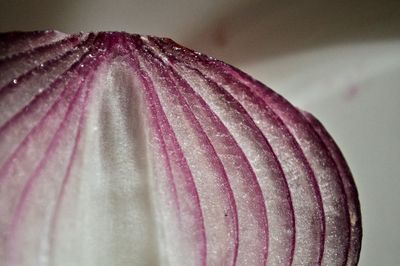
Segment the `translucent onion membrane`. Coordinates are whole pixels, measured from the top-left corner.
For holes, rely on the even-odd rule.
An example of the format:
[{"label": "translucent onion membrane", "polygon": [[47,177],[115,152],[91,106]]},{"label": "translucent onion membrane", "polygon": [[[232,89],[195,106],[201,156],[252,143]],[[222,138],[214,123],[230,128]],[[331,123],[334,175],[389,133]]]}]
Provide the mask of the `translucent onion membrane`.
[{"label": "translucent onion membrane", "polygon": [[68,35],[53,31],[4,33],[0,35],[0,258],[2,265],[309,265],[357,265],[361,244],[361,219],[357,191],[349,169],[339,149],[320,123],[311,115],[296,108],[275,92],[234,67],[181,46],[169,39],[110,32]]}]

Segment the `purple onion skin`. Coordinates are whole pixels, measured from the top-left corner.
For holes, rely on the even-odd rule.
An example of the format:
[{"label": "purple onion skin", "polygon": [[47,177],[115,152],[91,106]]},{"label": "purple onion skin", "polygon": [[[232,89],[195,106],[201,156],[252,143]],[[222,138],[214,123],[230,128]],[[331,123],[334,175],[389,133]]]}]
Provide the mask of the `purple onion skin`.
[{"label": "purple onion skin", "polygon": [[333,139],[318,120],[310,114],[299,110],[274,91],[232,66],[181,46],[169,39],[118,32],[81,33],[69,35],[54,31],[0,33],[0,261],[6,265],[275,265],[357,265],[360,256],[362,234],[360,206],[356,186],[347,163]]}]

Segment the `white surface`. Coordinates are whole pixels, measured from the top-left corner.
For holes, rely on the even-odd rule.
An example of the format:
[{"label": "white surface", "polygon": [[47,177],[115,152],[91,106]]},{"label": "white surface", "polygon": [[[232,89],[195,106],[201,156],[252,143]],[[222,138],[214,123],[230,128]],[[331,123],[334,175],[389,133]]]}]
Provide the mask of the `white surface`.
[{"label": "white surface", "polygon": [[265,0],[259,5],[244,1],[175,1],[168,3],[160,1],[76,1],[72,4],[68,1],[12,1],[0,0],[0,31],[21,29],[25,30],[53,28],[68,32],[84,30],[121,30],[167,36],[226,60],[243,69],[284,95],[296,105],[315,114],[323,123],[339,144],[354,174],[359,191],[363,217],[364,237],[360,265],[400,265],[400,254],[397,250],[400,245],[400,208],[399,204],[400,174],[400,59],[399,8],[395,1],[371,2],[366,1],[344,6],[322,1],[306,1],[302,4],[272,4]]}]

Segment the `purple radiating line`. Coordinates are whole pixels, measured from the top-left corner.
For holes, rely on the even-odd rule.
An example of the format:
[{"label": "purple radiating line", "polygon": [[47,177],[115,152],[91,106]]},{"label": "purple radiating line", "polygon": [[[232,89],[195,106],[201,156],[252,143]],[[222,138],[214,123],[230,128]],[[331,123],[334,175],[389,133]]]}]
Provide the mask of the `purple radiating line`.
[{"label": "purple radiating line", "polygon": [[[347,233],[347,235],[348,239],[346,244],[345,245],[345,252],[344,250],[345,255],[345,259],[342,265],[346,265],[346,263],[348,255],[348,251],[350,244],[350,240],[351,233],[350,228],[351,228],[349,212],[348,204],[343,182],[340,182],[341,186],[340,187],[344,196],[345,208],[346,213],[348,214],[346,217],[346,222],[348,225],[349,229]],[[322,147],[326,149],[328,155],[334,163],[336,167],[336,169],[338,169],[337,165],[334,159],[333,158],[331,153],[324,142],[321,136],[316,129],[312,122],[313,117],[307,115],[303,115],[303,116],[306,120],[310,126],[312,128],[313,128],[316,133],[317,137],[321,140]],[[341,178],[341,175],[339,171],[339,175]]]},{"label": "purple radiating line", "polygon": [[[319,198],[318,204],[322,211],[321,215],[320,213],[322,226],[321,232],[322,230],[321,236],[322,236],[321,240],[322,244],[320,244],[323,250],[325,235],[325,221],[323,209],[322,199],[316,178],[314,173],[299,144],[296,140],[292,134],[280,118],[273,109],[269,107],[268,103],[263,99],[266,105],[265,107],[271,111],[275,114],[277,119],[279,119],[281,123],[292,137],[291,139],[295,142],[294,147],[299,150],[302,158],[306,163],[308,172],[312,178],[311,182],[312,182],[315,191],[317,195],[317,199]],[[203,55],[190,50],[177,44],[170,40],[162,40],[158,41],[165,44],[172,43],[175,47],[179,47],[179,50],[185,51],[187,56],[187,54],[193,55],[192,60],[200,60],[209,67],[218,67],[212,65],[213,63],[217,64],[221,64],[223,66],[219,66],[219,73],[223,73],[222,69],[225,68],[225,64],[218,62],[220,61],[212,60],[214,62],[210,62],[209,63],[210,59]],[[321,252],[319,260],[321,263],[322,257],[323,252]],[[255,82],[250,78],[250,84]],[[232,79],[237,80],[237,77]],[[244,86],[247,87],[249,86]],[[270,92],[273,93],[275,92]],[[293,251],[294,253],[294,248]],[[318,196],[319,193],[319,197]]]},{"label": "purple radiating line", "polygon": [[[42,125],[47,117],[51,114],[51,112],[55,106],[59,103],[68,92],[67,88],[70,84],[74,82],[74,78],[68,82],[68,84],[62,92],[58,97],[56,101],[50,108],[47,112],[44,117],[42,117],[38,124],[32,129],[24,139],[17,147],[9,158],[0,168],[0,185],[7,171],[12,164],[12,162],[19,151],[21,149],[27,145],[29,141],[29,136],[33,134],[38,130],[39,130]],[[88,52],[78,61],[64,73],[75,71],[76,69],[80,70],[79,67],[82,63],[84,59],[87,59]],[[12,121],[8,122],[12,125],[13,121],[19,117],[24,115],[28,115],[28,109],[24,108],[11,119]],[[37,99],[46,94],[40,94],[40,96],[30,103],[34,104],[38,104],[41,102]],[[0,127],[0,134],[4,129],[6,125],[7,127],[7,122],[4,127]],[[56,87],[52,86],[48,89],[50,90]],[[64,78],[60,75],[60,81]],[[75,77],[79,79],[79,75]]]},{"label": "purple radiating line", "polygon": [[[78,59],[52,82],[41,92],[34,96],[34,97],[28,104],[21,108],[21,110],[16,113],[0,126],[0,136],[3,131],[10,126],[15,123],[15,120],[21,119],[21,116],[27,115],[31,109],[35,108],[43,102],[46,102],[51,95],[51,93],[55,91],[60,83],[65,82],[65,78],[68,74],[72,73],[68,78],[72,79],[74,72],[79,66],[82,62],[83,58],[88,57],[86,56],[91,53],[88,51],[80,56]],[[2,92],[0,88],[0,98],[3,91]],[[86,46],[90,43],[85,43]],[[78,76],[74,78],[79,78]]]},{"label": "purple radiating line", "polygon": [[[46,151],[45,156],[41,160],[39,164],[36,168],[33,174],[29,177],[28,181],[25,185],[21,195],[18,203],[17,208],[14,214],[14,217],[10,226],[11,229],[8,238],[8,245],[11,252],[11,260],[14,261],[15,259],[15,255],[14,242],[12,237],[15,233],[18,219],[22,212],[23,207],[27,197],[35,181],[38,177],[40,172],[44,169],[46,163],[45,159],[53,150],[57,144],[57,140],[58,140],[57,136],[61,134],[63,129],[65,128],[65,120],[68,115],[72,112],[71,109],[75,106],[74,102],[78,99],[77,96],[79,96],[80,89],[79,88],[72,101],[69,105],[67,112],[64,117],[56,133]],[[83,77],[85,76],[85,72],[89,70],[88,66],[88,68],[79,68],[78,73]],[[90,60],[90,56],[88,62],[85,62],[87,65],[91,62],[95,61],[94,59]],[[81,79],[81,86],[83,82]],[[42,117],[41,123],[44,119]],[[84,62],[82,59],[81,58],[81,62]]]},{"label": "purple radiating line", "polygon": [[31,69],[15,78],[13,78],[17,80],[17,83],[14,83],[13,80],[1,87],[0,88],[0,99],[4,93],[20,85],[25,81],[33,76],[38,74],[36,73],[40,71],[47,72],[58,63],[79,50],[78,48],[81,48],[88,44],[88,43],[93,37],[93,35],[89,35],[84,41],[80,40],[78,42],[71,46],[71,48],[60,54],[55,57],[45,61],[40,65],[35,66]]},{"label": "purple radiating line", "polygon": [[[261,97],[266,105],[265,107],[272,111],[282,123],[286,131],[293,137],[291,138],[295,145],[294,146],[299,152],[302,156],[301,157],[305,163],[307,167],[307,171],[311,177],[311,181],[312,185],[317,197],[318,204],[321,210],[320,216],[322,226],[321,231],[321,239],[320,243],[321,251],[319,258],[319,265],[322,261],[323,250],[325,239],[325,218],[323,205],[321,193],[319,188],[315,174],[312,168],[299,144],[293,135],[281,119],[269,105],[266,101],[265,97]],[[210,59],[203,55],[195,53],[187,48],[181,47],[182,49],[189,52],[189,54],[193,55],[200,60],[209,67],[213,67],[209,61]],[[220,70],[226,67],[231,67],[220,62],[221,66]],[[253,84],[255,82],[251,77],[249,83]],[[219,61],[214,60],[213,63],[219,63]],[[232,79],[237,80],[236,77]],[[271,91],[272,94],[276,92]],[[253,89],[247,86],[249,89]],[[261,87],[263,85],[260,83]],[[218,71],[223,72],[224,71]]]},{"label": "purple radiating line", "polygon": [[[219,119],[219,122],[214,121],[214,123],[220,124],[217,127],[231,138],[235,147],[237,146],[238,154],[241,154],[242,160],[243,162],[247,162],[248,167],[252,173],[252,178],[258,187],[260,195],[262,195],[262,192],[256,176],[249,163],[246,156],[245,156],[235,140],[227,128],[223,124]],[[206,77],[197,69],[188,67],[194,71],[209,84],[209,86],[222,93],[225,98],[227,97],[230,99],[226,100],[232,103],[236,101],[217,84]],[[266,238],[267,236],[266,242],[268,247],[268,227],[266,207],[263,199],[263,203],[264,211],[263,211],[266,221]],[[201,101],[202,107],[208,109],[212,113],[214,118],[218,118],[208,105],[202,98]],[[241,109],[239,105],[236,104],[235,109],[245,116],[246,114],[245,110]],[[267,259],[267,252],[264,258],[264,265]],[[174,58],[172,54],[165,53],[170,57]],[[256,128],[252,128],[250,124],[249,126],[253,129],[253,133]],[[155,42],[158,41],[153,38],[151,39]],[[163,47],[159,46],[161,49]],[[268,249],[266,247],[266,252]]]},{"label": "purple radiating line", "polygon": [[[251,80],[249,81],[256,84],[257,85],[255,86],[259,88],[259,91],[265,91],[265,93],[270,92],[268,93],[273,94],[273,92],[262,84],[260,82],[256,81],[251,78],[246,74],[230,66],[226,66],[231,69],[229,70],[231,71],[238,75],[241,75],[243,79],[247,80]],[[315,135],[319,134],[311,127],[311,126],[297,109],[293,107],[293,110],[290,110],[296,115],[298,119],[307,124],[311,130],[313,130]],[[275,99],[278,103],[279,104],[284,104],[289,105],[282,97],[275,93],[274,92]],[[339,177],[339,186],[342,191],[343,189],[344,189],[342,180]],[[344,192],[343,190],[342,193],[344,202],[345,201],[347,201],[347,197]],[[320,140],[319,141],[322,147],[324,147],[323,143],[321,143],[322,141],[316,136],[317,137],[316,141]],[[329,151],[325,150],[328,154],[329,156]],[[324,233],[324,241],[326,236]],[[337,171],[339,170],[335,168],[333,168]],[[355,187],[354,184],[354,180],[353,183],[353,187]],[[322,256],[321,259],[322,261]]]},{"label": "purple radiating line", "polygon": [[[171,88],[178,88],[177,85],[178,85],[194,93],[193,89],[190,86],[170,65],[163,63],[162,59],[158,57],[151,51],[142,49],[143,52],[148,54],[154,58],[150,63],[163,74],[160,76],[165,79],[168,84],[165,89],[168,89],[172,94],[176,96],[180,104],[184,110],[184,114],[194,127],[205,149],[210,155],[210,159],[216,158],[213,163],[216,170],[222,179],[223,187],[227,190],[228,200],[231,205],[233,216],[232,215],[235,231],[235,238],[233,260],[232,265],[236,264],[238,249],[238,230],[239,232],[237,210],[236,205],[232,190],[229,183],[228,178],[220,158],[210,140],[192,111],[187,101],[178,89],[171,91]],[[178,84],[174,82],[170,75],[173,75],[175,80],[178,80]],[[156,60],[158,61],[158,66],[156,62],[153,62]],[[167,72],[164,68],[168,69]]]},{"label": "purple radiating line", "polygon": [[[320,249],[321,251],[319,255],[318,264],[321,265],[325,247],[326,233],[326,221],[324,207],[321,193],[315,173],[311,166],[311,164],[307,158],[300,144],[296,139],[294,135],[291,131],[283,121],[282,117],[276,113],[276,112],[270,105],[269,97],[264,94],[271,93],[270,97],[276,97],[283,101],[280,95],[269,89],[263,89],[265,86],[260,83],[256,83],[254,79],[247,77],[250,79],[246,79],[247,75],[243,73],[236,71],[236,69],[227,65],[229,72],[233,75],[237,75],[242,79],[246,80],[251,83],[251,84],[256,87],[246,86],[250,89],[259,88],[259,90],[255,92],[257,96],[258,94],[263,99],[267,107],[271,109],[282,122],[282,124],[292,137],[293,142],[295,143],[295,147],[299,150],[299,154],[301,154],[301,157],[306,165],[310,176],[311,176],[311,183],[316,193],[318,204],[320,208],[321,212],[321,217],[322,223],[320,245]],[[290,111],[296,114],[296,110],[290,103],[286,102],[279,102],[284,105],[291,107]],[[243,74],[246,76],[241,76]]]},{"label": "purple radiating line", "polygon": [[[356,265],[359,259],[360,249],[355,249],[354,245],[361,244],[362,233],[361,226],[361,214],[357,191],[353,177],[344,157],[340,150],[335,143],[333,139],[320,122],[311,114],[303,111],[302,113],[309,122],[321,139],[325,147],[329,152],[336,165],[343,184],[343,189],[345,193],[348,213],[348,224],[351,229],[349,232],[349,241],[346,259],[343,264]],[[357,222],[352,226],[350,218],[350,209],[354,212],[357,217]],[[345,185],[346,182],[349,185]]]},{"label": "purple radiating line", "polygon": [[1,58],[0,59],[0,68],[4,66],[6,64],[15,62],[17,60],[21,59],[26,56],[31,57],[41,53],[46,53],[50,51],[48,50],[54,49],[58,47],[61,47],[66,44],[73,45],[80,41],[81,37],[82,37],[82,33],[77,34],[69,35],[68,35],[64,38],[55,42],[49,43],[44,44],[46,45],[36,47],[32,49],[25,51],[24,52],[15,54],[9,57]]},{"label": "purple radiating line", "polygon": [[94,59],[95,58],[100,60],[94,64],[91,75],[87,84],[87,92],[84,99],[82,112],[79,119],[78,128],[73,148],[68,164],[67,170],[63,178],[59,194],[57,198],[56,203],[53,214],[51,220],[50,227],[49,240],[50,244],[49,245],[51,249],[50,254],[50,259],[53,258],[52,252],[54,248],[54,233],[56,229],[58,219],[61,205],[64,197],[66,188],[70,179],[70,176],[77,152],[78,147],[81,137],[81,133],[85,118],[85,111],[88,105],[90,94],[93,89],[91,86],[94,78],[94,72],[103,64],[106,59],[105,56],[105,52],[99,53],[93,55]]},{"label": "purple radiating line", "polygon": [[[82,130],[83,124],[84,126],[85,113],[88,103],[89,95],[92,90],[91,84],[93,80],[93,73],[92,76],[89,78],[87,91],[85,95],[83,104],[82,113],[80,114],[77,132],[76,135],[72,152],[68,162],[67,170],[62,180],[60,191],[58,196],[56,200],[56,204],[54,210],[51,220],[50,227],[49,239],[51,251],[50,254],[50,258],[52,258],[52,251],[54,248],[54,232],[55,232],[59,216],[60,210],[61,205],[64,197],[66,188],[69,182],[72,169],[75,158],[77,154],[78,146],[80,142]],[[94,67],[93,70],[94,71],[103,63],[99,62],[99,64]]]},{"label": "purple radiating line", "polygon": [[[243,161],[248,164],[248,168],[249,168],[251,172],[251,176],[256,186],[256,193],[260,194],[263,199],[262,201],[261,211],[262,215],[265,216],[265,221],[263,226],[266,234],[266,245],[263,265],[266,265],[268,258],[269,234],[268,222],[268,218],[266,206],[261,187],[259,183],[256,175],[251,165],[246,156],[240,148],[236,140],[233,140],[234,145],[238,147],[238,152],[242,158]],[[191,68],[195,72],[208,83],[209,87],[219,90],[221,87],[217,84],[206,77],[197,69]],[[221,131],[228,135],[230,138],[235,139],[224,125],[224,129],[222,129],[223,122],[221,121],[219,128],[219,131]],[[245,111],[238,106],[238,105],[232,107],[241,114],[243,118],[247,119]],[[213,113],[215,118],[218,117],[211,108],[206,102],[205,100],[201,100],[202,104],[204,104],[209,111]],[[232,103],[236,102],[231,98],[229,97],[230,95],[222,91],[220,91],[224,97],[230,98],[228,102]],[[250,125],[251,130],[255,129]]]},{"label": "purple radiating line", "polygon": [[[13,163],[13,161],[17,159],[18,158],[17,156],[20,151],[24,149],[28,145],[30,140],[30,136],[36,134],[41,128],[45,122],[51,114],[54,108],[56,108],[67,94],[68,90],[64,89],[60,96],[58,98],[47,112],[40,120],[31,130],[25,137],[23,140],[16,148],[1,167],[0,170],[0,185],[2,180],[4,180],[4,179]],[[68,84],[66,88],[69,86]],[[68,82],[71,83],[73,82]]]},{"label": "purple radiating line", "polygon": [[[206,239],[203,216],[200,204],[199,197],[196,187],[194,183],[193,177],[188,166],[185,158],[174,133],[168,121],[162,108],[157,95],[153,86],[154,86],[151,80],[147,74],[143,69],[140,68],[135,70],[138,71],[144,86],[143,88],[149,92],[149,94],[153,96],[153,101],[157,110],[158,116],[160,119],[162,129],[166,130],[166,134],[163,135],[171,138],[173,153],[178,161],[182,172],[184,177],[187,178],[185,184],[188,190],[193,197],[198,208],[197,218],[200,223],[200,229],[202,241],[202,247],[200,251],[201,261],[201,265],[205,265],[207,256]],[[141,47],[142,45],[140,38],[133,40],[133,37],[131,40],[133,45],[135,45],[134,41],[139,42],[138,46]]]},{"label": "purple radiating line", "polygon": [[[236,262],[239,242],[239,231],[236,202],[228,178],[220,158],[189,103],[188,99],[193,96],[201,105],[219,131],[224,132],[241,154],[242,164],[248,166],[257,186],[257,194],[263,195],[255,173],[243,152],[229,131],[208,104],[172,66],[164,62],[145,45],[138,35],[132,35],[108,33],[99,33],[96,38],[108,41],[114,50],[109,46],[104,50],[92,44],[91,49],[99,49],[113,58],[120,55],[129,58],[129,64],[140,80],[151,114],[150,121],[153,129],[158,136],[162,152],[169,182],[173,188],[173,195],[179,213],[179,201],[171,163],[179,169],[184,181],[184,191],[194,198],[196,206],[194,210],[197,218],[194,222],[200,229],[201,244],[200,255],[202,265],[206,265],[207,251],[207,239],[200,199],[190,168],[171,125],[164,111],[151,76],[141,66],[140,59],[144,58],[151,66],[161,72],[161,76],[167,84],[167,90],[176,97],[186,116],[194,128],[207,153],[216,157],[213,164],[227,189],[229,201],[236,215],[233,220],[236,231],[236,237],[233,266]],[[284,123],[299,123],[304,126],[306,131],[311,133],[312,140],[327,153],[328,166],[331,171],[338,171],[332,178],[341,193],[336,201],[345,203],[347,232],[344,266],[352,254],[357,264],[359,251],[350,252],[353,237],[361,241],[361,223],[355,224],[353,229],[350,220],[350,208],[354,208],[358,219],[361,214],[356,189],[349,169],[341,153],[325,129],[312,116],[302,113],[277,94],[239,70],[231,66],[181,47],[184,59],[189,58],[191,64],[201,63],[208,69],[216,70],[221,76],[234,81],[234,89],[250,92],[250,101],[259,107],[269,111],[261,115],[268,116],[280,126],[290,146],[291,143],[295,154],[303,164],[316,197],[319,210],[318,214],[320,222],[320,241],[318,263],[322,263],[326,250],[326,217],[320,188],[314,171],[299,142],[293,129]],[[28,107],[35,107],[48,99],[62,81],[68,83],[45,114],[17,147],[12,154],[0,168],[0,184],[7,174],[13,160],[17,158],[20,151],[24,151],[30,140],[30,136],[38,133],[68,92],[68,87],[79,78],[80,80],[79,88],[74,88],[72,99],[65,100],[68,105],[67,110],[50,141],[44,156],[29,177],[20,196],[11,224],[10,243],[13,262],[16,258],[15,239],[14,239],[25,204],[40,174],[46,167],[47,159],[57,148],[65,133],[65,129],[72,120],[68,119],[74,111],[79,112],[79,121],[73,147],[58,196],[51,227],[53,233],[66,186],[68,182],[81,135],[81,128],[84,119],[91,86],[84,87],[87,74],[92,78],[98,65],[87,67],[86,71],[77,67],[85,60],[96,65],[97,60],[105,59],[98,54],[92,60],[88,59],[89,52],[87,52],[67,69],[64,73],[51,83],[43,93],[36,94],[32,100],[0,127],[0,135],[17,121],[28,115]],[[293,262],[296,242],[296,224],[291,192],[283,168],[269,141],[240,102],[233,97],[226,89],[212,78],[207,71],[201,70],[177,59],[176,52],[164,53],[194,72],[229,103],[242,117],[257,139],[261,139],[262,148],[272,155],[272,159],[276,162],[280,177],[284,180],[284,188],[291,214],[293,229],[290,264]],[[64,39],[17,54],[15,54],[0,61],[0,67],[24,56],[30,56],[49,51],[57,45],[61,46],[65,43],[82,46],[81,35],[68,36]],[[267,208],[263,199],[262,211],[265,217],[257,222],[265,224],[266,250],[264,256],[264,264],[268,262],[269,234]],[[54,59],[45,61],[47,69],[74,51],[68,50]],[[169,47],[172,42],[160,39],[149,38],[161,49],[165,46],[173,50],[176,46]],[[38,66],[17,77],[22,81],[33,75]],[[0,95],[14,86],[10,83],[0,88]],[[75,104],[85,92],[83,103]],[[189,96],[181,94],[180,87],[188,92]],[[284,106],[287,113],[282,114],[279,108]],[[69,79],[64,78],[70,73]],[[171,148],[171,155],[167,150]],[[279,178],[277,173],[274,179]]]},{"label": "purple radiating line", "polygon": [[[52,139],[50,144],[47,149],[44,157],[43,157],[33,173],[29,178],[25,185],[21,196],[16,209],[13,220],[10,227],[11,228],[10,233],[8,237],[9,247],[12,252],[11,260],[14,261],[15,259],[15,249],[13,244],[12,237],[16,232],[16,229],[19,216],[22,215],[22,211],[28,195],[32,188],[41,171],[43,171],[47,162],[46,158],[57,148],[58,142],[62,137],[62,136],[65,131],[66,123],[68,123],[68,118],[72,113],[75,106],[75,102],[80,98],[84,82],[83,78],[80,82],[79,88],[75,94],[74,98],[72,100],[69,104],[68,109],[61,123]],[[79,68],[77,72],[82,77],[84,77],[92,72],[93,66],[97,63],[96,59],[99,59],[99,57],[95,58],[93,57],[89,57],[88,62],[84,63],[85,68]],[[100,35],[100,37],[104,37],[104,35]],[[94,48],[98,48],[93,46],[92,46]],[[82,65],[83,63],[79,64]]]},{"label": "purple radiating line", "polygon": [[80,97],[83,90],[83,86],[84,82],[81,81],[79,88],[70,103],[61,123],[52,139],[50,144],[47,148],[44,157],[40,160],[39,164],[35,169],[28,179],[19,198],[19,200],[10,226],[9,235],[7,236],[8,248],[11,253],[11,264],[15,265],[14,261],[16,260],[16,252],[15,241],[14,237],[17,231],[19,221],[22,215],[22,212],[24,208],[29,194],[32,190],[37,180],[40,176],[40,174],[45,168],[48,161],[47,158],[54,152],[58,145],[58,141],[62,138],[66,127],[69,122],[69,118],[73,111],[73,110],[77,105],[74,103],[79,100]]},{"label": "purple radiating line", "polygon": [[[149,94],[147,88],[144,92],[146,96],[148,104],[147,108],[148,107],[152,116],[148,118],[152,126],[154,133],[158,135],[158,138],[161,143],[160,144],[165,159],[164,163],[167,170],[167,176],[168,180],[171,185],[173,199],[177,209],[178,213],[180,213],[180,205],[179,201],[175,182],[171,166],[169,155],[166,148],[166,144],[163,137],[161,133],[161,128],[157,116],[157,114],[152,96]],[[133,50],[134,48],[130,47],[130,53],[128,62],[134,71],[141,80],[142,83],[144,83],[143,79],[144,79],[141,75],[140,71],[137,73],[140,68],[137,58],[133,56]],[[181,222],[181,218],[179,214],[179,222]]]},{"label": "purple radiating line", "polygon": [[32,46],[40,46],[44,43],[48,44],[54,41],[56,36],[58,32],[49,30],[45,31],[17,32],[12,32],[0,33],[0,58],[6,58],[14,56],[19,53],[21,53],[28,50],[22,49],[22,52],[15,48],[16,45],[19,49],[22,46],[31,46],[33,41],[34,45]]}]

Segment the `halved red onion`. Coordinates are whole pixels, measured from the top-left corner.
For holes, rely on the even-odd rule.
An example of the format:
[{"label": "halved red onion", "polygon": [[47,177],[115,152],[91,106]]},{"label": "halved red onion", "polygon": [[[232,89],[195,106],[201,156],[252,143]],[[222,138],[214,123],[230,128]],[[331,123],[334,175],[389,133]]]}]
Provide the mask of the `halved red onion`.
[{"label": "halved red onion", "polygon": [[0,259],[7,265],[303,265],[357,265],[361,245],[361,217],[356,187],[348,167],[339,149],[320,123],[309,114],[298,110],[279,95],[232,66],[181,46],[168,39],[112,32],[68,35],[52,31],[27,33],[6,33],[0,35],[0,244]]}]

